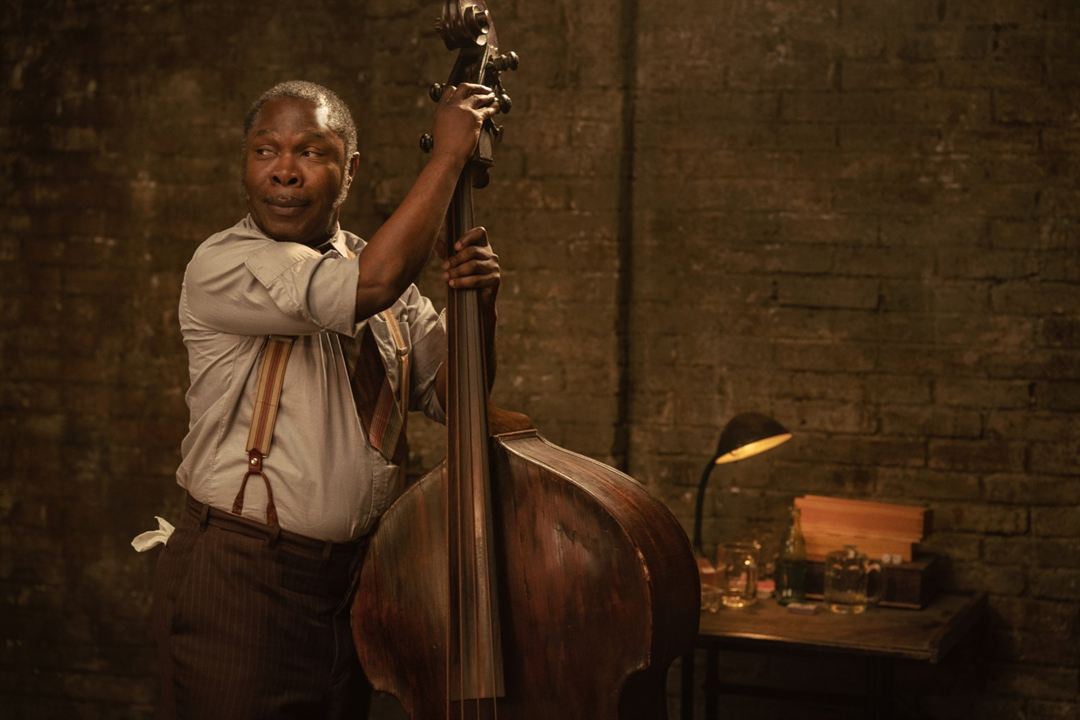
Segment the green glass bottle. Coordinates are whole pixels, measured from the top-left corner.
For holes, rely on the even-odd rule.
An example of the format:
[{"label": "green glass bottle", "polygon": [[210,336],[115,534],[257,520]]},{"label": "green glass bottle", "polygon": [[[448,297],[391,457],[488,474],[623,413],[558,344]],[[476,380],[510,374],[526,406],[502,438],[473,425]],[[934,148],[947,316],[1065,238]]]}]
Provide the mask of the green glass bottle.
[{"label": "green glass bottle", "polygon": [[805,598],[806,575],[808,570],[804,536],[801,529],[801,513],[798,507],[791,507],[791,521],[783,538],[776,566],[775,593],[778,604],[785,605],[794,602],[802,602]]}]

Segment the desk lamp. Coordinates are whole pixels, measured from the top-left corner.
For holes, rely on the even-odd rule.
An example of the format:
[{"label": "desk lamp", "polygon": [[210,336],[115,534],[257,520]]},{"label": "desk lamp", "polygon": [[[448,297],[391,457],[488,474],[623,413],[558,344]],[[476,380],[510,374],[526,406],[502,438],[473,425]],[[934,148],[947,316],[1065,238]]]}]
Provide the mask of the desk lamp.
[{"label": "desk lamp", "polygon": [[712,470],[717,465],[740,461],[771,449],[789,440],[792,436],[790,432],[776,420],[758,413],[749,412],[739,414],[732,418],[722,430],[715,453],[706,466],[701,476],[696,500],[693,542],[694,549],[701,555],[702,551],[701,526],[705,492]]}]

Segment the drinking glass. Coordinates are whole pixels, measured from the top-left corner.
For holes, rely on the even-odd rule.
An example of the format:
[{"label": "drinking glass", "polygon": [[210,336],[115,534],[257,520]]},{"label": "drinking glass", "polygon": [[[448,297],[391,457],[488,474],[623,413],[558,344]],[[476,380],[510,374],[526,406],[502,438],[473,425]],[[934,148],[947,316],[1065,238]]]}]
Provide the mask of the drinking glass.
[{"label": "drinking glass", "polygon": [[725,607],[734,608],[746,607],[755,603],[757,598],[758,560],[760,545],[755,541],[722,544],[718,549],[717,570],[722,603]]},{"label": "drinking glass", "polygon": [[[884,583],[880,563],[870,560],[853,545],[847,545],[842,549],[827,554],[825,565],[824,598],[826,606],[834,613],[847,614],[859,614],[864,612],[870,604],[880,601]],[[876,574],[876,592],[870,593],[870,578]]]},{"label": "drinking glass", "polygon": [[717,584],[718,578],[716,567],[709,559],[699,554],[695,553],[699,574],[701,593],[701,610],[717,613],[721,605],[721,591]]}]

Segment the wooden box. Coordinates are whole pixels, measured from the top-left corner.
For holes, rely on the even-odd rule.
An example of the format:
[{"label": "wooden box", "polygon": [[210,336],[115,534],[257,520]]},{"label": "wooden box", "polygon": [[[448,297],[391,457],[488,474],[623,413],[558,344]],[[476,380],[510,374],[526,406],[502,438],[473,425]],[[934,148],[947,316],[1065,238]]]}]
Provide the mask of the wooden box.
[{"label": "wooden box", "polygon": [[[935,555],[921,555],[913,561],[904,563],[882,565],[885,586],[880,605],[888,607],[915,609],[921,609],[932,601],[937,592],[938,584],[937,572],[941,564]],[[810,561],[807,576],[807,597],[812,600],[819,600],[823,599],[824,583],[824,562]]]}]

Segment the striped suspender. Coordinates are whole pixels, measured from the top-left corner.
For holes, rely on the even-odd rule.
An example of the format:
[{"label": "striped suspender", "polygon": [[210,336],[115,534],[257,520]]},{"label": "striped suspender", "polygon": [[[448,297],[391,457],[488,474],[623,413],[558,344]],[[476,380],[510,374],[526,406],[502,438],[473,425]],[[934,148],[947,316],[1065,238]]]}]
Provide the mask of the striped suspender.
[{"label": "striped suspender", "polygon": [[263,470],[263,459],[269,454],[286,368],[295,337],[274,335],[268,338],[260,365],[257,383],[257,391],[246,449],[248,454],[247,470],[232,507],[232,513],[238,515],[242,514],[246,485],[251,475],[258,475],[263,479],[267,494],[266,522],[275,532],[280,530],[276,509],[270,484]]},{"label": "striped suspender", "polygon": [[411,380],[410,375],[410,356],[399,325],[394,315],[389,309],[382,313],[395,344],[399,365],[399,407],[403,418],[402,435],[405,431],[404,420],[409,410],[409,397]]},{"label": "striped suspender", "polygon": [[264,457],[268,456],[274,429],[286,367],[295,337],[281,336],[270,336],[263,357],[259,372],[257,394],[246,449],[249,453],[256,449]]},{"label": "striped suspender", "polygon": [[370,446],[381,454],[387,461],[402,466],[407,454],[407,445],[405,441],[405,427],[409,402],[410,360],[407,347],[400,328],[392,313],[384,312],[383,317],[394,344],[401,381],[396,392],[389,379],[386,367],[373,332],[374,323],[365,331],[360,339],[356,362],[352,369],[351,382],[359,418]]}]

